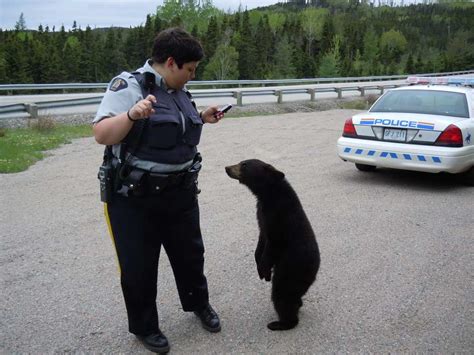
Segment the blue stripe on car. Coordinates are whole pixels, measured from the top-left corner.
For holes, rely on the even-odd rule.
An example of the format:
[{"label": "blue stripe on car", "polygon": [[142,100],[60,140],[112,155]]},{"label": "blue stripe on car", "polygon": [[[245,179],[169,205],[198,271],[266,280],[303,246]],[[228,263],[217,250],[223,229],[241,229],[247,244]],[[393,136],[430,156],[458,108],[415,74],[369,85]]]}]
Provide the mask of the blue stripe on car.
[{"label": "blue stripe on car", "polygon": [[[441,163],[442,161],[440,157],[436,156],[414,155],[405,153],[399,155],[394,152],[389,152],[383,151],[379,153],[379,157],[384,158],[399,159],[410,160],[408,161],[417,160],[420,162],[427,162],[431,161],[435,163]],[[358,148],[354,148],[344,147],[344,153],[351,153],[359,155],[376,156],[378,152],[374,150],[366,150]]]},{"label": "blue stripe on car", "polygon": [[430,130],[434,130],[434,125],[426,125],[418,123],[417,126],[417,128],[422,129]]}]

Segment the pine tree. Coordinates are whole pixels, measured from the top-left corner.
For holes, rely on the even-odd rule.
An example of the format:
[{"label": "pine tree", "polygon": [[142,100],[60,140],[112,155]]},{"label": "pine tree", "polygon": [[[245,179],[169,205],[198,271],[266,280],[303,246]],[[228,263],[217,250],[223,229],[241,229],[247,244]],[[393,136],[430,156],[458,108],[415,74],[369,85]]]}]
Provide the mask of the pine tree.
[{"label": "pine tree", "polygon": [[326,21],[324,22],[321,41],[320,47],[321,49],[321,54],[325,54],[329,52],[332,46],[333,39],[335,35],[335,32],[333,20],[333,16],[330,15],[326,17]]},{"label": "pine tree", "polygon": [[241,12],[239,11],[235,13],[233,22],[232,23],[233,30],[236,32],[240,32],[241,26]]},{"label": "pine tree", "polygon": [[220,33],[219,32],[219,28],[216,17],[212,16],[210,19],[206,35],[204,41],[204,49],[207,57],[209,58],[213,56],[216,50],[217,46],[219,42]]},{"label": "pine tree", "polygon": [[274,42],[268,21],[268,17],[265,15],[261,17],[256,29],[254,40],[254,48],[257,49],[258,47],[258,59],[256,63],[255,63],[253,75],[256,78],[260,79],[267,78],[269,74],[270,70],[271,56],[273,52],[273,42]]},{"label": "pine tree", "polygon": [[243,16],[242,28],[240,32],[241,34],[241,39],[239,49],[238,47],[239,57],[238,68],[240,76],[239,79],[254,79],[254,68],[256,61],[255,51],[252,39],[252,35],[251,31],[248,11],[244,11]]},{"label": "pine tree", "polygon": [[150,49],[152,48],[154,40],[156,34],[154,31],[154,25],[150,14],[148,14],[146,18],[146,20],[144,30],[144,34],[145,38],[144,39],[144,44],[145,48]]},{"label": "pine tree", "polygon": [[418,54],[416,61],[414,63],[414,70],[416,74],[422,74],[424,70],[424,64],[420,54]]},{"label": "pine tree", "polygon": [[411,53],[410,53],[407,59],[407,60],[405,68],[405,72],[408,74],[414,74],[415,72],[414,64],[413,59],[413,57]]},{"label": "pine tree", "polygon": [[296,72],[296,68],[293,62],[293,58],[295,49],[288,40],[287,36],[284,35],[278,43],[276,44],[273,69],[271,74],[271,78],[281,79],[290,78],[295,78]]},{"label": "pine tree", "polygon": [[380,71],[379,51],[379,47],[378,42],[379,42],[379,38],[373,28],[369,28],[364,35],[362,59],[364,63],[362,70],[362,76],[373,75],[378,75]]},{"label": "pine tree", "polygon": [[79,81],[88,83],[95,81],[96,77],[96,68],[97,64],[94,60],[95,45],[96,41],[92,32],[91,27],[87,26],[84,32],[82,42],[82,49],[80,61],[80,66],[81,70],[79,76]]},{"label": "pine tree", "polygon": [[9,82],[8,67],[7,63],[5,47],[6,47],[6,37],[3,32],[3,31],[0,30],[0,83],[5,83]]},{"label": "pine tree", "polygon": [[322,57],[319,69],[319,77],[336,77],[340,76],[341,70],[340,48],[340,44],[341,40],[340,40],[339,36],[335,36],[334,44],[330,52]]},{"label": "pine tree", "polygon": [[26,23],[23,12],[20,15],[19,19],[16,23],[14,29],[15,27],[15,31],[25,31],[27,29],[26,24]]},{"label": "pine tree", "polygon": [[157,14],[154,16],[153,29],[155,36],[163,29],[163,26],[162,21],[159,15]]},{"label": "pine tree", "polygon": [[27,38],[20,40],[18,36],[12,36],[6,44],[5,49],[5,60],[8,72],[8,76],[12,84],[13,83],[31,83],[33,82],[32,78],[30,74],[30,70],[28,58],[28,50],[29,44]]},{"label": "pine tree", "polygon": [[80,42],[76,36],[70,35],[67,39],[63,49],[62,55],[64,60],[64,66],[66,77],[67,82],[79,82],[80,73],[81,69],[80,62],[81,54],[82,50]]}]

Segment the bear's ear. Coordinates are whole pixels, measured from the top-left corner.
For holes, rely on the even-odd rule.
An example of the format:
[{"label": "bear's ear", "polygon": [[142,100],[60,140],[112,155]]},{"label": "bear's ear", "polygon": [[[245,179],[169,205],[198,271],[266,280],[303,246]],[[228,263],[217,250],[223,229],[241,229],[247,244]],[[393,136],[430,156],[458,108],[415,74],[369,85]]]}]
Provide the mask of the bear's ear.
[{"label": "bear's ear", "polygon": [[276,170],[273,166],[269,165],[265,165],[265,170],[270,173],[270,176],[276,181],[278,181],[284,179],[285,175],[283,172]]},{"label": "bear's ear", "polygon": [[285,178],[285,174],[283,172],[276,170],[274,170],[276,179],[281,180]]}]

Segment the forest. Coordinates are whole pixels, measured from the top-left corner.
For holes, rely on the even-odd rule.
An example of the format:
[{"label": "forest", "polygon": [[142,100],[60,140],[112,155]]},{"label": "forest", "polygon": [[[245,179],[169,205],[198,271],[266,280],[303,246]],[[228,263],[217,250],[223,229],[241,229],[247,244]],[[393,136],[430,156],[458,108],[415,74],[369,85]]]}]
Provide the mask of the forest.
[{"label": "forest", "polygon": [[474,68],[474,2],[441,1],[405,6],[378,2],[377,6],[364,1],[352,0],[299,0],[248,10],[241,8],[231,14],[217,9],[210,0],[165,0],[163,6],[158,6],[155,13],[146,15],[143,25],[126,28],[82,28],[74,22],[70,30],[40,25],[37,30],[27,30],[25,17],[21,13],[14,29],[0,29],[0,83],[85,83],[108,82],[122,71],[132,71],[140,67],[150,55],[154,37],[160,30],[173,26],[181,26],[200,40],[205,50],[205,57],[199,65],[196,80],[267,79],[361,76],[407,74],[456,71]]}]

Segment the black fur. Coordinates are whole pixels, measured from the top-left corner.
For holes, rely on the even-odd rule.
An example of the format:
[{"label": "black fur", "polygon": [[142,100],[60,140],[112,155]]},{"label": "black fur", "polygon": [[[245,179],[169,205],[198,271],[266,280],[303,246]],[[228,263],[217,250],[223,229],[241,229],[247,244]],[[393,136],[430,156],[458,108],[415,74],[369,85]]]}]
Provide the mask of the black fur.
[{"label": "black fur", "polygon": [[302,304],[302,298],[316,278],[320,263],[319,249],[310,223],[305,213],[297,195],[286,179],[284,174],[268,164],[259,160],[253,159],[244,161],[236,165],[226,167],[227,174],[248,187],[257,198],[257,217],[260,233],[255,255],[258,273],[261,279],[268,281],[272,280],[272,300],[279,319],[266,325],[272,330],[285,330],[294,328],[298,323],[298,312]]}]

